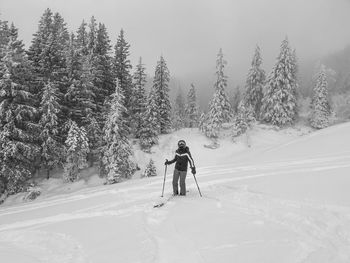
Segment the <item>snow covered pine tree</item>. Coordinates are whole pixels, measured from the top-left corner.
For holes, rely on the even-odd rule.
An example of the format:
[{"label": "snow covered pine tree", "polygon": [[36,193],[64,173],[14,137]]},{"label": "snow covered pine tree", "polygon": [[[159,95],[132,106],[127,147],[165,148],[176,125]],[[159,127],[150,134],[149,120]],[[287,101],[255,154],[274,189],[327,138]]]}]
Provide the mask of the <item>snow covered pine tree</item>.
[{"label": "snow covered pine tree", "polygon": [[232,137],[233,139],[247,132],[247,131],[255,120],[254,115],[255,114],[253,109],[250,105],[246,106],[242,101],[238,107],[238,111],[234,118],[232,133]]},{"label": "snow covered pine tree", "polygon": [[135,164],[131,161],[132,152],[128,137],[128,130],[123,113],[126,110],[122,103],[123,97],[118,84],[116,90],[113,95],[107,120],[104,129],[102,153],[102,163],[103,167],[101,167],[102,171],[106,173],[106,183],[111,184],[120,182],[124,178],[130,178],[135,170]]},{"label": "snow covered pine tree", "polygon": [[199,122],[199,108],[197,103],[196,90],[194,84],[191,84],[191,86],[187,96],[186,115],[187,119],[186,120],[186,127],[193,128],[193,127],[197,127]]},{"label": "snow covered pine tree", "polygon": [[171,123],[171,106],[169,98],[169,88],[170,74],[163,56],[162,55],[157,63],[153,84],[155,102],[158,108],[158,121],[160,125],[160,133],[163,134],[170,132],[172,124]]},{"label": "snow covered pine tree", "polygon": [[178,130],[185,127],[186,123],[186,113],[185,102],[183,94],[181,87],[179,87],[177,96],[175,100],[173,112],[173,119],[172,124],[173,122],[173,128],[176,130]]},{"label": "snow covered pine tree", "polygon": [[150,177],[155,176],[157,175],[156,168],[154,164],[154,162],[151,158],[147,166],[146,167],[144,174],[144,177]]},{"label": "snow covered pine tree", "polygon": [[59,136],[59,124],[60,126],[58,115],[61,111],[60,106],[58,102],[58,89],[50,82],[45,85],[43,93],[42,100],[40,104],[40,109],[41,117],[39,123],[41,130],[40,136],[41,144],[41,160],[43,168],[46,170],[47,176],[48,180],[50,176],[50,171],[55,168],[62,163],[64,145],[62,145],[61,140]]},{"label": "snow covered pine tree", "polygon": [[317,77],[315,86],[313,91],[314,93],[311,101],[311,105],[310,124],[313,128],[320,129],[324,128],[329,126],[329,118],[331,114],[331,108],[328,99],[328,85],[326,77],[325,66],[321,64],[321,67]]},{"label": "snow covered pine tree", "polygon": [[147,98],[146,95],[145,89],[145,85],[147,81],[147,76],[145,72],[145,68],[143,63],[142,65],[142,59],[140,56],[139,61],[139,62],[136,67],[133,77],[134,83],[133,81],[134,88],[133,86],[132,108],[131,106],[132,112],[132,125],[131,125],[136,138],[140,138],[140,133],[142,126],[143,119],[143,115],[146,109]]},{"label": "snow covered pine tree", "polygon": [[265,80],[265,73],[263,69],[261,69],[262,59],[261,60],[260,50],[259,46],[256,46],[255,52],[251,63],[251,67],[248,74],[245,87],[246,89],[244,99],[244,104],[253,108],[256,119],[260,114],[261,102],[263,95],[263,87]]},{"label": "snow covered pine tree", "polygon": [[160,131],[160,125],[158,116],[159,112],[156,97],[155,89],[156,88],[152,87],[149,96],[148,101],[145,112],[144,112],[141,125],[140,136],[140,146],[142,150],[146,152],[150,152],[151,147],[156,144],[158,143],[158,135]]},{"label": "snow covered pine tree", "polygon": [[277,61],[270,74],[267,80],[265,88],[266,91],[262,100],[261,115],[261,120],[280,127],[293,124],[296,119],[298,111],[297,106],[297,91],[298,85],[296,79],[296,67],[297,69],[295,52],[292,53],[287,37],[282,43],[280,53],[277,59]]},{"label": "snow covered pine tree", "polygon": [[12,24],[10,28],[3,22],[1,26],[5,37],[1,39],[0,60],[0,182],[0,188],[9,194],[14,194],[23,190],[27,180],[32,177],[36,168],[35,165],[36,161],[40,155],[40,149],[38,139],[39,130],[35,120],[37,110],[34,106],[33,96],[30,90],[27,80],[31,80],[31,67],[24,50],[24,44],[18,38],[17,30]]},{"label": "snow covered pine tree", "polygon": [[80,127],[73,121],[69,121],[69,125],[70,127],[66,141],[66,162],[64,165],[64,172],[63,176],[65,181],[69,182],[73,182],[77,180],[79,176],[79,173],[82,169],[87,167],[87,155],[89,151],[88,138],[84,127]]},{"label": "snow covered pine tree", "polygon": [[217,78],[214,86],[215,90],[214,94],[209,106],[208,119],[207,123],[206,136],[210,138],[216,138],[219,136],[219,132],[221,127],[224,122],[228,122],[232,116],[232,112],[230,103],[226,94],[225,89],[227,86],[227,77],[224,73],[224,69],[226,62],[223,57],[222,49],[220,49],[217,56],[216,67],[216,76]]},{"label": "snow covered pine tree", "polygon": [[128,58],[130,54],[129,50],[130,46],[125,39],[124,35],[124,31],[125,30],[121,29],[117,39],[117,42],[115,46],[115,56],[114,61],[115,73],[118,80],[118,84],[124,97],[122,102],[125,109],[123,112],[127,127],[130,128],[131,123],[132,105],[133,85],[132,81],[132,77],[130,71],[132,68],[130,61]]}]

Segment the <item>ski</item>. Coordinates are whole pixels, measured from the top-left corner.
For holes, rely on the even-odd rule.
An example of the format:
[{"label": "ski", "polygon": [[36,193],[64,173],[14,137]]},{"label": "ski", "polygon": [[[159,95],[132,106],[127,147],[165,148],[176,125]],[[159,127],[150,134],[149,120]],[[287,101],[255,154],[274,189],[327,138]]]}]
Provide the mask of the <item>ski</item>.
[{"label": "ski", "polygon": [[152,207],[157,208],[164,206],[165,202],[161,202],[163,203],[156,204]]},{"label": "ski", "polygon": [[155,208],[159,208],[163,206],[170,200],[175,196],[173,195],[171,195],[171,196],[165,199],[163,198],[159,203],[155,204],[154,205],[153,207]]},{"label": "ski", "polygon": [[[153,206],[154,208],[158,208],[163,206],[169,201],[173,198],[177,196],[182,196],[180,195],[172,195],[167,198],[162,198],[162,200],[158,203]],[[189,190],[187,190],[186,193],[189,193]]]}]

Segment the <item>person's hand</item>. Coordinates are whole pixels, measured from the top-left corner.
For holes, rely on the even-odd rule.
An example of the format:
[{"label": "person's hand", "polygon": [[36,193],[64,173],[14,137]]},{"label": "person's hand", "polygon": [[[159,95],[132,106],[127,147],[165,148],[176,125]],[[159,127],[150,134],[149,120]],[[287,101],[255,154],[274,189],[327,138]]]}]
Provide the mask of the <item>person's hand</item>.
[{"label": "person's hand", "polygon": [[165,164],[165,165],[169,165],[169,163],[168,159],[166,159]]},{"label": "person's hand", "polygon": [[196,168],[194,167],[190,168],[192,169],[192,174],[194,174],[195,176],[196,172]]}]

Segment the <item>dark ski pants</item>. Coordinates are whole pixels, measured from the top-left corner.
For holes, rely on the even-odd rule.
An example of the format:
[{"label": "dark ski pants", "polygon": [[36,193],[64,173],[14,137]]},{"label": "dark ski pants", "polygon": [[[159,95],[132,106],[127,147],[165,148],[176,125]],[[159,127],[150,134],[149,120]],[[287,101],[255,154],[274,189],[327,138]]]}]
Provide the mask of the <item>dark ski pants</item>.
[{"label": "dark ski pants", "polygon": [[187,173],[187,171],[180,171],[176,169],[174,169],[173,180],[173,191],[174,195],[175,195],[179,194],[178,187],[178,182],[180,178],[180,194],[182,195],[186,195],[186,188],[185,181]]}]

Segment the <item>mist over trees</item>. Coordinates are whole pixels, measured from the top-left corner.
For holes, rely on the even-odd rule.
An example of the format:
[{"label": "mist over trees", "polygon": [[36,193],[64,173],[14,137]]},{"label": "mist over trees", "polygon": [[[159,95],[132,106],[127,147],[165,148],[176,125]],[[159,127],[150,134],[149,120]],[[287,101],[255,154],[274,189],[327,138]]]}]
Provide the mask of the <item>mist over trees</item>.
[{"label": "mist over trees", "polygon": [[350,92],[350,44],[344,48],[344,49],[329,55],[322,59],[321,58],[321,63],[325,65],[327,69],[332,71],[331,78],[332,76],[332,85],[329,90],[333,93],[346,92]]}]

